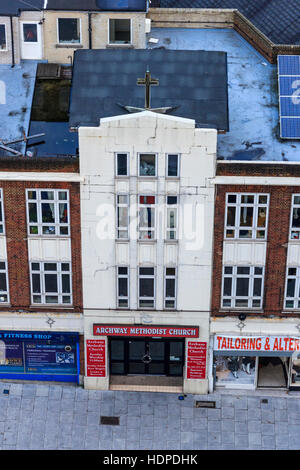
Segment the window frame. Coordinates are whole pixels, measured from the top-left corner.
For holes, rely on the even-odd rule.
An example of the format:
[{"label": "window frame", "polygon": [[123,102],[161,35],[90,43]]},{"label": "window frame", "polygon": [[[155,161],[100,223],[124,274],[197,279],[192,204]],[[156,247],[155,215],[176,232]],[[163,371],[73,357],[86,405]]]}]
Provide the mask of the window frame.
[{"label": "window frame", "polygon": [[[50,237],[69,238],[71,235],[70,210],[70,189],[44,188],[26,188],[26,203],[27,225],[27,232],[29,237]],[[42,222],[42,203],[46,203],[47,201],[54,204],[55,222],[51,223]],[[68,223],[63,223],[59,222],[59,204],[63,204],[67,204]],[[30,222],[29,204],[34,202],[37,206],[36,213],[37,211],[37,222]],[[43,200],[41,197],[42,192],[54,192],[54,200],[47,199]],[[43,233],[43,226],[55,226],[55,233]],[[29,199],[29,192],[36,192],[36,199]],[[60,229],[67,226],[68,230],[68,234],[61,234]],[[67,193],[67,199],[59,199],[59,193]],[[38,233],[30,233],[30,227],[38,227]]]},{"label": "window frame", "polygon": [[[117,308],[120,309],[129,309],[130,301],[129,302],[130,294],[130,290],[129,292],[130,284],[130,269],[128,265],[117,265],[116,268],[117,286],[116,284],[117,302]],[[127,296],[120,296],[119,291],[119,279],[123,278],[121,279],[127,279]],[[120,306],[119,301],[124,299],[127,300],[127,306]],[[120,274],[119,272],[119,268],[126,268],[127,270],[127,274]]]},{"label": "window frame", "polygon": [[[178,221],[179,195],[167,194],[165,199],[166,203],[166,213],[165,234],[165,240],[168,242],[173,242],[178,241]],[[175,226],[174,228],[170,228],[168,227],[169,221],[169,213],[168,209],[172,209],[173,208],[174,210],[176,215]],[[176,197],[177,201],[176,204],[168,204],[168,197]],[[168,235],[171,232],[175,232],[175,238],[169,238]]]},{"label": "window frame", "polygon": [[[289,236],[289,240],[294,242],[295,240],[296,242],[300,240],[300,227],[299,225],[299,230],[297,230],[297,227],[295,228],[292,227],[293,217],[294,208],[299,208],[299,212],[300,210],[300,204],[295,204],[294,201],[294,197],[299,197],[300,199],[300,193],[294,193],[292,194],[291,203],[290,217]],[[292,238],[292,233],[293,231],[299,233],[299,237],[297,238]]]},{"label": "window frame", "polygon": [[4,26],[5,43],[5,47],[4,49],[0,48],[0,52],[6,52],[8,51],[7,34],[7,27],[6,23],[0,23],[0,27],[3,26]]},{"label": "window frame", "polygon": [[[57,44],[61,46],[65,46],[64,45],[68,46],[72,45],[75,47],[79,45],[82,45],[82,25],[81,18],[79,17],[68,18],[62,17],[58,17],[57,19],[56,17],[57,23]],[[59,30],[59,20],[75,20],[79,21],[79,41],[77,42],[62,42],[60,41]]]},{"label": "window frame", "polygon": [[[130,176],[129,173],[129,152],[116,152],[115,155],[115,174],[116,178],[127,178]],[[126,155],[126,175],[118,175],[118,155]]]},{"label": "window frame", "polygon": [[[4,203],[4,197],[3,188],[0,188],[0,237],[3,236],[5,236],[6,231],[5,222]],[[1,214],[2,216],[2,221],[1,218]],[[1,226],[2,228],[2,233],[1,230]]]},{"label": "window frame", "polygon": [[[108,18],[108,24],[107,29],[108,33],[107,44],[111,46],[128,46],[133,44],[133,33],[132,18]],[[111,19],[112,21],[119,20],[126,20],[130,21],[130,41],[128,42],[111,42],[110,33],[110,23]]]},{"label": "window frame", "polygon": [[[180,154],[178,153],[167,153],[166,156],[166,178],[172,180],[180,178],[180,159],[181,161]],[[169,156],[173,156],[176,155],[177,157],[177,174],[178,175],[174,176],[168,174],[169,168]]]},{"label": "window frame", "polygon": [[[31,299],[31,306],[50,306],[69,307],[73,305],[72,273],[72,266],[71,261],[42,261],[30,260],[29,263],[30,277]],[[55,273],[57,277],[57,293],[46,292],[45,279],[45,274],[53,274]],[[62,293],[62,274],[68,274],[69,276],[70,289],[70,293]],[[33,292],[33,274],[39,274],[40,292]],[[46,296],[58,296],[58,303],[50,302],[46,302]],[[56,264],[56,270],[45,270],[44,264]],[[63,302],[62,300],[63,296],[70,296],[70,302]],[[69,264],[69,270],[62,270],[62,264]],[[41,296],[41,302],[34,302],[34,296]],[[39,264],[39,270],[33,269],[32,264]]]},{"label": "window frame", "polygon": [[[138,309],[141,310],[155,310],[156,304],[156,270],[155,266],[138,266],[138,291],[137,289],[138,295]],[[153,279],[153,297],[149,297],[145,296],[141,297],[140,292],[140,280],[142,279]],[[144,268],[149,268],[153,269],[153,275],[145,274],[140,274],[140,270]],[[152,300],[153,302],[153,306],[141,306],[140,302],[142,301],[140,300]]]},{"label": "window frame", "polygon": [[[230,192],[225,194],[225,203],[224,226],[224,240],[244,240],[248,241],[252,240],[259,241],[267,241],[270,194],[268,193],[260,193],[238,192]],[[252,207],[253,209],[252,226],[240,226],[241,209],[244,207]],[[258,227],[258,211],[259,207],[266,207],[266,219],[264,227]],[[235,225],[230,226],[227,222],[228,218],[228,207],[235,207]],[[254,196],[254,203],[241,203],[242,196]],[[252,230],[252,237],[243,237],[239,236],[239,232],[243,230],[248,231]],[[255,237],[259,231],[265,231],[265,236],[262,238]],[[267,197],[267,203],[259,203],[259,198],[262,196]],[[228,202],[229,196],[236,196],[236,202],[232,203]],[[234,232],[233,236],[227,236],[228,231]]]},{"label": "window frame", "polygon": [[[176,310],[177,308],[177,267],[173,266],[166,266],[164,269],[164,309],[167,310]],[[167,297],[167,280],[171,280],[170,279],[174,280],[174,290],[175,296],[173,297]],[[174,306],[168,308],[166,304],[168,300],[170,300],[174,301]],[[167,269],[172,269],[176,270],[174,275],[167,274]]]},{"label": "window frame", "polygon": [[[151,195],[140,194],[139,196],[138,194],[138,240],[144,242],[152,242],[156,240],[156,218],[157,214],[156,201],[156,195],[151,194]],[[141,226],[141,208],[145,208],[150,209],[152,215],[152,210],[154,210],[154,216],[153,227],[147,227]],[[144,204],[140,202],[142,197],[153,197],[154,199],[154,204],[148,203]],[[154,236],[150,238],[142,238],[141,236],[141,232],[151,232]]]},{"label": "window frame", "polygon": [[[285,287],[284,296],[284,310],[299,310],[300,308],[300,267],[298,266],[287,266],[286,271]],[[287,297],[288,286],[288,282],[290,278],[295,280],[294,293],[297,292],[299,293],[299,296]],[[290,268],[291,269],[296,269],[296,274],[294,275],[288,273]],[[288,302],[293,302],[293,306],[291,307],[287,306],[286,303]],[[296,307],[295,304],[299,304]]]},{"label": "window frame", "polygon": [[[10,294],[9,283],[8,268],[8,264],[7,260],[1,259],[0,260],[0,273],[5,273],[6,286],[6,290],[0,291],[0,298],[1,300],[1,295],[5,295],[7,296],[7,300],[2,302],[0,299],[0,305],[6,305],[10,304]],[[3,263],[5,264],[5,268],[3,270],[1,267],[1,263]]]},{"label": "window frame", "polygon": [[[138,173],[137,173],[139,178],[146,179],[157,178],[157,173],[158,159],[158,155],[157,153],[149,152],[140,152],[139,151],[137,160],[138,162]],[[155,166],[154,164],[155,171],[155,175],[141,175],[140,172],[141,167],[140,164],[140,157],[144,155],[154,155],[155,157]]]},{"label": "window frame", "polygon": [[[129,239],[129,230],[130,216],[129,212],[130,208],[130,198],[129,194],[122,193],[118,193],[117,195],[116,193],[116,240],[121,241],[128,241]],[[127,226],[125,227],[119,225],[119,208],[127,208]],[[118,200],[119,196],[123,197],[127,197],[127,203],[119,203]],[[127,231],[127,236],[123,238],[119,236],[119,232],[124,232]]]},{"label": "window frame", "polygon": [[[229,265],[227,264],[222,266],[222,278],[221,305],[221,309],[232,309],[236,310],[240,309],[245,310],[260,310],[263,308],[264,288],[264,284],[265,270],[264,266],[235,265]],[[248,287],[248,296],[236,296],[237,284],[237,279],[246,278],[250,279],[249,280]],[[261,296],[254,296],[254,279],[261,279]],[[224,286],[226,278],[231,278],[231,295],[224,295]],[[238,274],[238,268],[249,268],[249,274]],[[247,301],[248,306],[236,305],[236,300],[242,300]],[[255,274],[255,269],[258,268],[262,270],[262,274]],[[225,268],[231,268],[233,273],[225,273]],[[253,306],[253,301],[259,301],[259,305]],[[230,305],[224,305],[224,301],[230,301]]]}]

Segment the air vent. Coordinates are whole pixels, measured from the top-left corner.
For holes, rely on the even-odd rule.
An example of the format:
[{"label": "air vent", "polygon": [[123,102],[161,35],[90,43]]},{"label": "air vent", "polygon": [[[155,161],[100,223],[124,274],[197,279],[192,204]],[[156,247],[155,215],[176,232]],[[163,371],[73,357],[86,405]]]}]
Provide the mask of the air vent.
[{"label": "air vent", "polygon": [[216,408],[216,402],[214,401],[195,401],[195,407],[198,408]]},{"label": "air vent", "polygon": [[101,416],[100,419],[100,424],[105,425],[119,425],[119,417],[113,417],[105,416]]}]

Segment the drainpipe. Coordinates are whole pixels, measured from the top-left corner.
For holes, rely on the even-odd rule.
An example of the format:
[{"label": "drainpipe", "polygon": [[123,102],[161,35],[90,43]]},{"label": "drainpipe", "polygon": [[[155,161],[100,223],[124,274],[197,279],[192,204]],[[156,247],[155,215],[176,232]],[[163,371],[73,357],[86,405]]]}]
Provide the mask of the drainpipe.
[{"label": "drainpipe", "polygon": [[12,16],[10,16],[11,35],[11,39],[12,53],[12,69],[15,65],[15,61],[14,44],[14,40],[13,27],[13,23]]},{"label": "drainpipe", "polygon": [[90,12],[88,12],[88,23],[89,39],[89,49],[92,49],[92,28],[91,19],[92,13]]}]

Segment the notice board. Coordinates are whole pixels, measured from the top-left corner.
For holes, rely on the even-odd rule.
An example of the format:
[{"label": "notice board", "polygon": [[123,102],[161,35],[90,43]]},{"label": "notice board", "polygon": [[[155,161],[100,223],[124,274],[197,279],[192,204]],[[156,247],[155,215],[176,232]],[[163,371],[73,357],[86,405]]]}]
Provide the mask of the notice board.
[{"label": "notice board", "polygon": [[204,342],[188,341],[187,362],[187,379],[206,379],[206,364],[207,348],[207,344],[208,343]]}]

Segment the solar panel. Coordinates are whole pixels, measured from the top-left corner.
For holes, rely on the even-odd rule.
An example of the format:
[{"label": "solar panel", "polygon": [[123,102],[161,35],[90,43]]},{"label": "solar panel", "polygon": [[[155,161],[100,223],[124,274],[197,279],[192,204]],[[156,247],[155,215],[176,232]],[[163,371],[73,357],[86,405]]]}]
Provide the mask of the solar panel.
[{"label": "solar panel", "polygon": [[127,11],[146,11],[146,8],[147,4],[146,0],[96,0],[97,5],[100,9],[104,10],[115,11],[113,10],[120,11],[124,10]]},{"label": "solar panel", "polygon": [[300,139],[300,55],[295,56],[278,56],[278,68],[280,116],[280,137],[283,139]]}]

